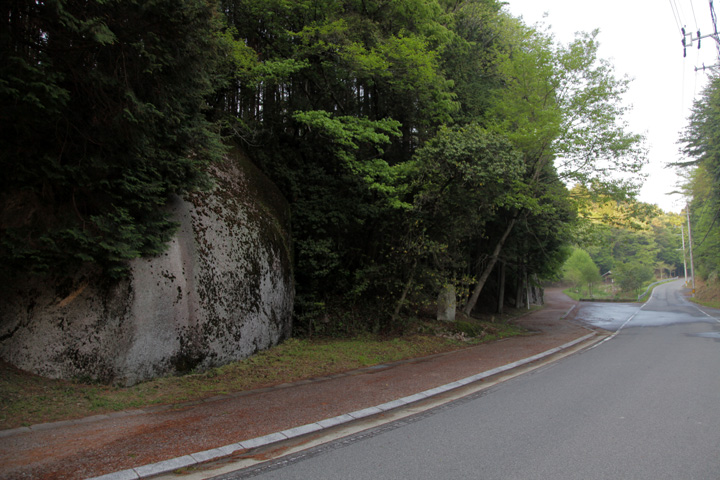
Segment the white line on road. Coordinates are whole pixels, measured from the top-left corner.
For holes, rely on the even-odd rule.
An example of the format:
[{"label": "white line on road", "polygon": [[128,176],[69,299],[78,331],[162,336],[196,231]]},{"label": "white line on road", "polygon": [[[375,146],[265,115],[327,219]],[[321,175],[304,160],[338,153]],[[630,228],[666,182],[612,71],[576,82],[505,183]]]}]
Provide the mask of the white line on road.
[{"label": "white line on road", "polygon": [[635,311],[613,334],[594,345],[587,350],[591,350],[616,337],[620,332],[624,328],[625,328],[628,323],[637,316],[637,315],[652,299],[656,289],[653,289],[649,297],[644,304]]},{"label": "white line on road", "polygon": [[705,315],[713,319],[717,322],[720,323],[720,319],[706,312],[696,305],[695,303],[689,302],[689,303],[699,311]]}]

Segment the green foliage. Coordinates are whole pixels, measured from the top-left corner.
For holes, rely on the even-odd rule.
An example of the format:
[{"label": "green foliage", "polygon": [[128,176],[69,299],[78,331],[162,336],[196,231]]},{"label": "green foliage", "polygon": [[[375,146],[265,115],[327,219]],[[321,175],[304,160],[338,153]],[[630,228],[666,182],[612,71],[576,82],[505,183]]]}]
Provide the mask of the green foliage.
[{"label": "green foliage", "polygon": [[480,336],[484,334],[484,326],[475,322],[463,321],[456,321],[455,326],[457,329],[459,331],[470,337]]},{"label": "green foliage", "polygon": [[720,194],[720,148],[717,139],[720,134],[718,122],[718,106],[720,106],[720,77],[715,76],[703,93],[700,99],[695,102],[689,124],[683,136],[684,153],[693,159],[684,165],[704,165],[705,173],[709,175],[712,183],[712,195],[717,198]]},{"label": "green foliage", "polygon": [[587,288],[587,293],[592,296],[592,286],[600,282],[602,278],[598,268],[585,250],[576,248],[563,266],[564,275],[564,279],[576,287],[584,284]]},{"label": "green foliage", "polygon": [[486,224],[499,208],[510,201],[508,195],[513,192],[511,186],[517,177],[522,175],[524,167],[520,156],[506,139],[499,135],[491,133],[476,125],[468,125],[463,127],[443,128],[415,154],[410,176],[414,207],[407,214],[404,224],[406,234],[388,259],[396,270],[407,272],[407,285],[415,285],[414,294],[433,298],[445,283],[452,283],[462,289],[467,288],[466,274],[473,261],[473,251],[468,247],[485,232]]},{"label": "green foliage", "polygon": [[692,169],[685,188],[690,198],[689,205],[693,235],[696,271],[700,276],[705,278],[714,273],[720,272],[720,148],[718,140],[720,136],[720,78],[715,76],[694,106],[689,125],[683,134],[684,153],[691,159],[679,165]]},{"label": "green foliage", "polygon": [[[594,34],[583,36],[568,46],[556,45],[551,36],[527,27],[506,15],[496,0],[447,1],[443,0],[341,1],[224,0],[221,5],[229,23],[223,37],[233,53],[225,69],[230,74],[229,89],[222,96],[223,109],[238,116],[232,130],[244,141],[254,160],[274,179],[291,202],[296,255],[299,329],[306,329],[340,298],[350,304],[376,302],[379,317],[412,306],[420,309],[446,282],[454,283],[463,297],[481,265],[490,270],[499,258],[509,267],[508,283],[515,285],[532,275],[556,276],[566,257],[576,213],[562,179],[600,179],[620,192],[626,185],[605,178],[610,164],[632,172],[642,160],[638,146],[641,138],[626,133],[620,119],[625,110],[619,102],[627,81],[615,79],[610,65],[598,59]],[[574,163],[558,171],[553,164],[560,155]],[[492,254],[501,239],[505,250]]]},{"label": "green foliage", "polygon": [[570,45],[557,45],[551,35],[526,27],[519,20],[508,18],[501,24],[505,43],[497,54],[497,71],[502,81],[493,92],[493,100],[485,116],[489,130],[502,132],[522,154],[526,167],[524,176],[515,183],[511,197],[515,201],[508,205],[504,217],[511,220],[502,223],[493,248],[489,251],[476,286],[463,311],[469,314],[502,252],[515,243],[520,255],[512,259],[519,264],[521,281],[527,275],[530,265],[527,245],[524,238],[516,238],[516,228],[524,223],[526,218],[541,219],[568,200],[566,190],[555,188],[559,180],[592,183],[622,198],[633,193],[632,184],[611,174],[615,172],[636,174],[644,162],[642,137],[626,132],[623,120],[622,96],[627,80],[617,80],[608,64],[597,57],[596,33],[579,35]]},{"label": "green foliage", "polygon": [[[3,122],[3,151],[9,151],[3,213],[3,254],[18,266],[33,260],[36,270],[56,268],[66,250],[72,262],[96,262],[118,276],[126,259],[159,252],[175,227],[162,211],[169,197],[204,185],[203,165],[219,156],[217,138],[204,114],[211,114],[278,186],[291,204],[297,296],[297,330],[303,333],[357,330],[354,321],[328,313],[339,309],[374,308],[374,319],[368,330],[390,329],[403,308],[418,313],[430,306],[442,285],[454,284],[463,298],[489,280],[498,295],[507,285],[517,294],[530,277],[556,278],[568,254],[578,209],[563,182],[574,180],[622,197],[633,192],[626,180],[608,176],[615,171],[635,173],[644,160],[641,138],[626,131],[622,98],[628,80],[616,79],[610,65],[597,57],[596,33],[581,35],[569,45],[557,45],[551,35],[526,26],[504,13],[499,0],[218,0],[222,19],[202,0],[131,2],[109,1],[84,4],[66,1],[13,7],[3,39],[0,93],[12,107]],[[489,278],[498,261],[508,279]]]},{"label": "green foliage", "polygon": [[513,201],[510,197],[514,181],[524,173],[524,165],[519,154],[505,138],[487,131],[476,125],[469,125],[464,127],[442,128],[437,135],[418,151],[415,158],[417,174],[414,178],[417,190],[414,203],[417,213],[426,227],[432,229],[446,244],[452,241],[454,245],[483,230],[486,220],[499,208]]},{"label": "green foliage", "polygon": [[707,174],[707,168],[704,164],[697,167],[694,173],[692,187],[693,198],[690,206],[693,241],[693,252],[696,274],[702,278],[709,279],[713,274],[717,276],[720,271],[720,199],[716,192],[718,185],[713,183],[712,176]]},{"label": "green foliage", "polygon": [[101,2],[12,2],[5,7],[0,38],[0,100],[5,108],[0,121],[0,167],[2,171],[2,240],[0,251],[4,266],[23,271],[61,273],[86,261],[102,266],[110,276],[122,276],[128,259],[160,252],[176,227],[162,210],[171,196],[207,185],[203,166],[222,154],[217,135],[204,115],[205,98],[212,93],[216,80],[214,69],[221,48],[214,33],[218,27],[215,10],[204,0],[129,2],[117,0]]},{"label": "green foliage", "polygon": [[315,135],[325,139],[332,146],[334,156],[343,163],[348,172],[366,182],[369,188],[385,195],[393,206],[400,207],[405,206],[398,197],[394,185],[399,169],[391,167],[386,161],[380,158],[366,159],[358,159],[355,155],[356,151],[360,149],[360,145],[371,146],[375,148],[377,152],[382,153],[381,146],[390,142],[391,136],[399,136],[399,122],[388,119],[373,121],[366,118],[361,118],[350,116],[333,117],[328,111],[304,111],[294,113],[293,119],[304,126]]},{"label": "green foliage", "polygon": [[614,277],[621,290],[625,292],[632,292],[636,294],[643,285],[653,279],[653,269],[649,266],[636,261],[617,264],[614,271]]},{"label": "green foliage", "polygon": [[498,43],[503,43],[502,24],[499,20],[500,4],[491,0],[469,0],[461,2],[442,1],[448,13],[448,20],[452,26],[453,35],[444,47],[441,59],[445,75],[453,81],[453,90],[459,104],[459,109],[454,115],[455,121],[461,124],[478,122],[490,107],[492,100],[491,92],[500,86],[501,82],[497,67]]},{"label": "green foliage", "polygon": [[576,238],[576,243],[586,250],[603,272],[614,271],[616,265],[621,263],[638,262],[653,268],[659,277],[683,274],[683,260],[681,231],[680,226],[683,222],[682,216],[663,212],[656,206],[633,201],[618,202],[607,199],[604,195],[576,186],[572,192],[574,200],[578,203],[581,219],[580,233]]},{"label": "green foliage", "polygon": [[683,221],[682,215],[661,213],[650,222],[656,250],[655,261],[656,268],[660,269],[661,278],[664,273],[670,276],[682,276],[684,272],[682,245],[682,238],[677,234]]},{"label": "green foliage", "polygon": [[507,52],[500,56],[499,69],[505,79],[505,85],[495,93],[498,97],[491,110],[491,124],[507,134],[523,152],[537,175],[546,163],[554,161],[563,180],[601,187],[623,198],[633,193],[640,186],[617,174],[629,174],[636,178],[646,160],[642,136],[627,132],[623,117],[627,110],[622,98],[627,89],[629,79],[616,79],[610,63],[597,57],[597,32],[580,34],[569,45],[556,45],[551,35],[509,22],[506,27],[512,40]]},{"label": "green foliage", "polygon": [[[239,60],[224,67],[231,75],[231,89],[222,97],[223,109],[236,114],[239,121],[233,125],[255,161],[271,176],[291,202],[296,264],[298,330],[308,332],[315,328],[339,298],[346,298],[345,304],[398,296],[411,263],[399,258],[398,252],[406,250],[407,212],[412,208],[414,164],[410,161],[414,152],[442,124],[450,121],[459,106],[452,91],[453,84],[443,73],[441,51],[454,34],[446,27],[444,13],[437,2],[424,0],[380,1],[307,1],[229,0],[221,2],[229,23],[225,37]],[[423,250],[429,243],[412,239],[410,243]]]}]

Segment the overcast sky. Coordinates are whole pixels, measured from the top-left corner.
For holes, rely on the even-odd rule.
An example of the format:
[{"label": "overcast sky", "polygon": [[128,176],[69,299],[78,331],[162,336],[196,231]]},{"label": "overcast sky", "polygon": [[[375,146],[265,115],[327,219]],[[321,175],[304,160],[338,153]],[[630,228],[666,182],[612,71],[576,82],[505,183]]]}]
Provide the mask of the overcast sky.
[{"label": "overcast sky", "polygon": [[542,22],[550,26],[558,41],[565,44],[572,40],[575,32],[599,29],[599,55],[615,64],[617,76],[626,75],[633,79],[626,101],[634,107],[627,117],[632,131],[646,134],[650,164],[645,168],[649,176],[641,191],[640,201],[657,204],[664,210],[678,212],[684,207],[684,199],[679,195],[665,195],[675,189],[678,178],[674,169],[666,169],[665,165],[680,159],[677,142],[681,131],[685,128],[693,99],[698,97],[707,82],[707,74],[694,68],[718,63],[717,43],[711,38],[702,39],[701,48],[697,50],[697,42],[687,49],[687,57],[683,57],[681,26],[696,37],[697,30],[706,35],[714,32],[708,0],[607,0],[600,2],[580,2],[576,0],[509,0],[506,9],[514,16],[522,16],[527,25]]}]

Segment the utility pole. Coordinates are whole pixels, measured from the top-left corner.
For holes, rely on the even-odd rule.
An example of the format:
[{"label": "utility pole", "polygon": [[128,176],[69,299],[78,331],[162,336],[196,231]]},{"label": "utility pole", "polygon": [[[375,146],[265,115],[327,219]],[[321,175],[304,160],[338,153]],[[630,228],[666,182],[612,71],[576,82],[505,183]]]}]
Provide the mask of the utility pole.
[{"label": "utility pole", "polygon": [[[720,35],[717,26],[717,16],[713,4],[713,0],[709,0],[711,15],[713,26],[713,33],[702,35],[699,29],[697,32],[695,38],[692,31],[688,33],[684,27],[681,28],[682,35],[683,57],[686,57],[688,47],[692,47],[695,41],[697,41],[697,48],[700,49],[701,45],[701,40],[704,38],[710,38],[715,41],[718,52],[718,60],[720,61]],[[703,64],[702,67],[695,67],[695,71],[704,70],[714,70],[720,68],[720,63],[714,65],[707,66]]]},{"label": "utility pole", "polygon": [[691,269],[692,287],[692,291],[693,297],[695,294],[695,284],[694,265],[692,245],[692,239],[691,226],[689,212],[689,206],[686,202],[686,211],[688,226],[688,239],[690,259]]},{"label": "utility pole", "polygon": [[[687,34],[684,26],[681,30],[683,35],[682,41],[683,49],[683,57],[686,57],[686,51],[688,46],[692,47],[694,42],[697,41],[698,50],[700,49],[701,43],[701,38],[710,38],[714,39],[716,43],[720,46],[720,39],[717,34],[710,34],[701,36],[700,31],[697,31],[697,37],[693,37],[692,32]],[[702,67],[695,67],[695,72],[702,70],[702,71],[709,70],[714,70],[720,67],[720,63],[715,63],[717,64],[707,66],[703,63]],[[689,37],[689,42],[687,40]],[[719,55],[720,58],[720,52]]]},{"label": "utility pole", "polygon": [[684,229],[684,225],[681,224],[682,245],[683,255],[684,266],[685,282],[686,287],[688,284],[687,267],[687,263],[685,245]]}]

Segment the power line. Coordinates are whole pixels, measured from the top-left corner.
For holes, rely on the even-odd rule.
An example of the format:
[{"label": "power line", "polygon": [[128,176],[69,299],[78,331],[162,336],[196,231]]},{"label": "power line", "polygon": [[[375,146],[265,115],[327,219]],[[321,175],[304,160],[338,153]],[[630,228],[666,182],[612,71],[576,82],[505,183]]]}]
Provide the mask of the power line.
[{"label": "power line", "polygon": [[698,248],[701,247],[704,242],[707,238],[709,234],[712,230],[714,225],[720,214],[720,207],[715,213],[712,223],[708,229],[703,239],[698,246]]},{"label": "power line", "polygon": [[676,23],[678,30],[682,30],[682,24],[680,21],[677,11],[676,6],[674,6],[674,4],[673,0],[669,0],[671,9],[676,22]]},{"label": "power line", "polygon": [[688,0],[690,1],[691,9],[693,16],[693,17],[695,24],[695,28],[699,30],[699,28],[696,15],[695,12],[693,2],[693,0]]},{"label": "power line", "polygon": [[[694,46],[695,41],[697,41],[697,48],[701,49],[701,40],[705,38],[712,38],[715,42],[717,53],[718,63],[710,66],[702,65],[702,67],[695,67],[695,71],[701,70],[714,69],[720,67],[720,37],[717,28],[717,17],[714,6],[713,0],[709,0],[709,4],[713,28],[713,34],[702,35],[699,27],[696,33],[692,32],[687,32],[684,26],[680,28],[682,35],[683,57],[687,57],[687,48]],[[677,23],[680,18],[680,11],[676,0],[670,0],[670,4]],[[691,6],[695,23],[697,29],[697,19],[695,15],[694,6],[691,0]]]},{"label": "power line", "polygon": [[718,40],[717,18],[717,14],[716,14],[713,2],[713,0],[709,0],[709,3],[714,30],[714,37],[716,41],[716,45],[718,53],[718,58],[720,58],[720,40]]},{"label": "power line", "polygon": [[677,0],[673,0],[673,3],[678,13],[678,17],[684,26],[686,22],[684,20],[685,16],[682,8],[682,4],[678,4]]}]

